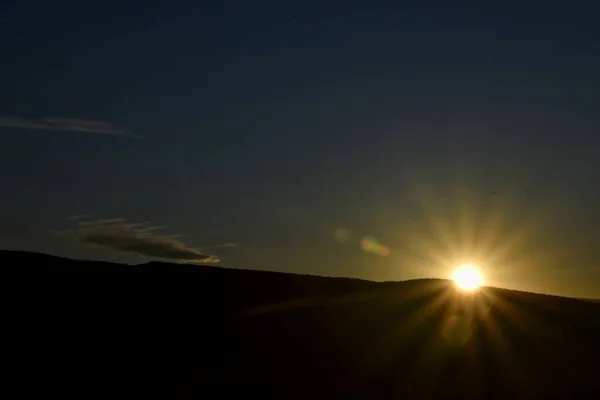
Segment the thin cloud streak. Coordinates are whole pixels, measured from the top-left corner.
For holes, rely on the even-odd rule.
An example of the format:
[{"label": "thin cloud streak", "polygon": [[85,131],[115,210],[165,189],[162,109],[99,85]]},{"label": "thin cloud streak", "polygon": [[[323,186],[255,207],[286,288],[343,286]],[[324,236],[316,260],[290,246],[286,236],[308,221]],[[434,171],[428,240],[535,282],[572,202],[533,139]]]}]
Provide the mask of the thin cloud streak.
[{"label": "thin cloud streak", "polygon": [[205,264],[219,264],[221,259],[217,256],[203,253],[199,248],[188,246],[173,235],[158,234],[154,231],[166,228],[152,225],[148,222],[132,223],[122,218],[94,219],[90,216],[75,216],[68,219],[75,222],[75,226],[71,229],[55,233],[68,237],[80,243],[91,244],[115,251],[147,257],[188,263]]},{"label": "thin cloud streak", "polygon": [[47,130],[68,131],[103,134],[136,138],[141,137],[124,129],[117,128],[107,122],[80,119],[58,118],[27,118],[7,116],[0,116],[0,127],[13,128]]},{"label": "thin cloud streak", "polygon": [[239,247],[240,245],[240,243],[236,242],[230,242],[232,243],[228,243],[213,245],[203,247],[206,248],[217,248],[234,247]]}]

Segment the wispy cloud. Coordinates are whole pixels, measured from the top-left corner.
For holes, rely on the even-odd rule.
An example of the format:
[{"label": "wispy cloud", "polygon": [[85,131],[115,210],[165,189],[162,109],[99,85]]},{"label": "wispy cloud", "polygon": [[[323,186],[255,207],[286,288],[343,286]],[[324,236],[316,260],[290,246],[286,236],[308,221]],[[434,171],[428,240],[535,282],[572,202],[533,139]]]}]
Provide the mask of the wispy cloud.
[{"label": "wispy cloud", "polygon": [[113,135],[120,136],[133,137],[137,138],[138,136],[124,129],[117,128],[108,122],[88,120],[63,118],[26,118],[10,116],[0,116],[0,127],[6,127],[28,129],[50,130],[71,131]]},{"label": "wispy cloud", "polygon": [[216,248],[233,247],[239,247],[240,245],[240,243],[236,242],[232,242],[230,243],[218,244],[214,245],[204,246],[204,248]]},{"label": "wispy cloud", "polygon": [[219,264],[221,259],[217,256],[205,254],[198,248],[189,246],[177,239],[177,235],[168,235],[155,232],[166,227],[154,226],[147,222],[131,223],[122,218],[100,219],[95,219],[90,216],[83,215],[68,218],[75,222],[75,226],[68,230],[55,233],[67,236],[81,243],[90,244],[121,252],[142,256],[182,262],[204,264]]}]

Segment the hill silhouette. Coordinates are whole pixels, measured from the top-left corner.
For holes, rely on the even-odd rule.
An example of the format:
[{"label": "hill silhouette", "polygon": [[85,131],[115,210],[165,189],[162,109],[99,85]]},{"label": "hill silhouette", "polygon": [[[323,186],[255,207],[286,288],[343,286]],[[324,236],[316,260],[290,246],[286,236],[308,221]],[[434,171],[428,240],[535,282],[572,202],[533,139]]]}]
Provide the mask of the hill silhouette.
[{"label": "hill silhouette", "polygon": [[41,254],[21,252],[0,252],[4,290],[5,361],[10,372],[3,377],[23,395],[39,393],[81,398],[97,397],[219,398],[256,396],[279,398],[598,398],[600,386],[600,305],[588,301],[495,288],[484,288],[470,295],[457,290],[450,281],[435,279],[380,283],[362,280],[153,262],[136,266],[68,259]]}]

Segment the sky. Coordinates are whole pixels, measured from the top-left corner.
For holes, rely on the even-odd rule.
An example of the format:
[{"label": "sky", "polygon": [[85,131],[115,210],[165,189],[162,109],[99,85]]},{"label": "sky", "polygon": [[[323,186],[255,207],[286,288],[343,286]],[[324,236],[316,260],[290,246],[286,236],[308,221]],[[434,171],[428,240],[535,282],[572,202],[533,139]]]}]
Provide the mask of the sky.
[{"label": "sky", "polygon": [[201,1],[170,0],[142,4],[128,0],[95,2],[6,0],[0,6],[0,248],[42,252],[75,258],[141,263],[154,259],[216,264],[226,267],[354,277],[379,281],[448,276],[456,265],[473,262],[481,266],[488,284],[522,290],[585,297],[600,297],[600,178],[600,27],[594,2],[468,1]]}]

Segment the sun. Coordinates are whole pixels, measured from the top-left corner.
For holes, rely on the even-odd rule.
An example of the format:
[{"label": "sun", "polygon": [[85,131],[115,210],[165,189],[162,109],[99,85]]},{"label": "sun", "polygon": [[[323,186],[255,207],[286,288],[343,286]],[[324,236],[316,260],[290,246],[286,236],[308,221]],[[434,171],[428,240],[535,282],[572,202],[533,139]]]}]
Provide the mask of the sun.
[{"label": "sun", "polygon": [[456,270],[452,273],[451,277],[459,288],[466,291],[473,291],[480,287],[483,283],[483,277],[479,267],[473,264],[464,264],[459,266],[458,266]]}]

